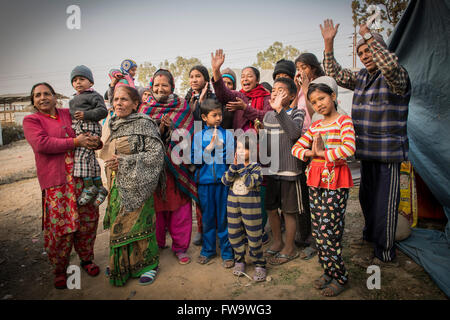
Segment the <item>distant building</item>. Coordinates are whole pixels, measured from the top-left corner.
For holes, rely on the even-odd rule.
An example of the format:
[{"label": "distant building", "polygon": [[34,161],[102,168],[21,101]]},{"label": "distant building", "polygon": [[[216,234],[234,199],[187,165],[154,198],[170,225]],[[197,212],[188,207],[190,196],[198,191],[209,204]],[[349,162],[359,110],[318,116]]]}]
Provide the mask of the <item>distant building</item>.
[{"label": "distant building", "polygon": [[[0,95],[0,123],[4,124],[11,123],[15,123],[21,125],[25,116],[33,112],[33,107],[31,104],[31,99],[29,93],[20,93],[16,94],[8,94]],[[57,93],[57,107],[62,108],[64,99],[68,99],[68,97]]]}]

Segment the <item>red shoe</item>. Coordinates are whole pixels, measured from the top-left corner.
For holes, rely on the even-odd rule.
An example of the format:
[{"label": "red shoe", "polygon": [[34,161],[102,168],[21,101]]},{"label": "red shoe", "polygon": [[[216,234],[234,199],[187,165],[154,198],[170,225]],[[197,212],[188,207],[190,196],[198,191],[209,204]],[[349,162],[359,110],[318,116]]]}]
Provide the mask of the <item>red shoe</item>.
[{"label": "red shoe", "polygon": [[94,277],[98,275],[100,271],[99,267],[95,264],[94,263],[89,261],[90,262],[83,262],[82,261],[81,266],[90,276]]},{"label": "red shoe", "polygon": [[54,285],[56,289],[66,289],[67,287],[66,282],[67,284],[67,277],[66,273],[58,273],[60,274],[56,274],[54,280]]}]

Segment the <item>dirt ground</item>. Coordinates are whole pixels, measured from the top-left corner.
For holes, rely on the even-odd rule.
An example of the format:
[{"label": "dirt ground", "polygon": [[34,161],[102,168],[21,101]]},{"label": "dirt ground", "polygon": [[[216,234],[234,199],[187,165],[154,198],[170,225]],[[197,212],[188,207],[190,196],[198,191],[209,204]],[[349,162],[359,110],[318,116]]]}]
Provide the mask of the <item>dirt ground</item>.
[{"label": "dirt ground", "polygon": [[[299,300],[304,299],[317,300],[326,299],[312,285],[312,280],[321,275],[321,270],[316,257],[308,261],[297,259],[280,266],[268,266],[268,273],[270,280],[263,283],[255,283],[244,277],[238,278],[232,275],[231,270],[222,268],[220,258],[215,258],[206,266],[196,263],[195,258],[199,255],[200,247],[191,245],[188,252],[194,260],[189,265],[180,265],[170,249],[162,250],[160,256],[160,271],[155,282],[148,286],[139,286],[136,279],[129,280],[124,287],[114,287],[110,285],[104,271],[108,263],[108,252],[109,231],[102,228],[102,221],[105,210],[105,203],[101,207],[101,216],[95,246],[95,262],[101,267],[101,274],[93,279],[81,271],[81,290],[54,290],[52,270],[43,247],[43,234],[41,230],[41,193],[35,173],[33,152],[27,142],[22,140],[0,148],[0,299],[42,299],[57,300],[64,299],[125,300],[144,299],[181,300],[185,299],[252,300]],[[427,274],[424,269],[402,253],[398,252],[400,267],[381,270],[381,289],[367,290],[366,280],[369,276],[364,269],[354,264],[351,259],[355,255],[369,255],[371,248],[353,249],[348,244],[361,236],[363,221],[358,200],[358,187],[351,189],[347,210],[343,255],[349,274],[349,288],[335,299],[365,300],[376,299],[447,299]],[[443,229],[443,223],[423,221],[419,227]],[[71,264],[79,265],[79,259],[73,251]],[[251,265],[246,271],[250,276],[254,273]],[[193,235],[197,228],[194,222]]]}]

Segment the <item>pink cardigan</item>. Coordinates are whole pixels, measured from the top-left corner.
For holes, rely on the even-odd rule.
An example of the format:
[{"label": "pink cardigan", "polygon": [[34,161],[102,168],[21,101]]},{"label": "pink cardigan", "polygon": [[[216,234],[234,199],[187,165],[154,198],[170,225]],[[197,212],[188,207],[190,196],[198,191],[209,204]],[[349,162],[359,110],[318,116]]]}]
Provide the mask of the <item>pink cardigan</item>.
[{"label": "pink cardigan", "polygon": [[[65,153],[69,150],[75,149],[74,143],[75,133],[71,127],[71,117],[68,109],[57,109],[59,121],[51,118],[39,112],[25,117],[23,122],[23,126],[25,137],[31,146],[34,152],[38,179],[42,190],[55,186],[64,184],[67,180],[65,170]],[[69,137],[65,137],[67,132]]]}]

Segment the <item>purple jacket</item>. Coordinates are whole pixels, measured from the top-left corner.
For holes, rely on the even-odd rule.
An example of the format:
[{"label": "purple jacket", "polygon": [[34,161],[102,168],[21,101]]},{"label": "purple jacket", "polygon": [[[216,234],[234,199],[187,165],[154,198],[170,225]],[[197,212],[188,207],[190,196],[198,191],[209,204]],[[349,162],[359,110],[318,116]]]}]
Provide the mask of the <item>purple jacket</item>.
[{"label": "purple jacket", "polygon": [[67,182],[65,167],[65,153],[69,150],[75,149],[74,142],[75,134],[71,126],[71,117],[68,109],[57,109],[59,120],[53,119],[39,112],[25,117],[23,122],[23,126],[25,137],[31,146],[34,152],[38,179],[42,190],[55,186],[61,185]]},{"label": "purple jacket", "polygon": [[244,110],[239,110],[235,111],[233,122],[233,129],[244,129],[251,122],[258,118],[263,123],[264,116],[267,112],[272,110],[272,109],[269,103],[270,99],[270,94],[264,98],[264,105],[263,110],[258,110],[250,106],[250,101],[248,97],[244,94],[242,92],[228,89],[223,81],[221,76],[217,81],[213,82],[214,91],[219,102],[220,102],[224,105],[230,101],[236,101],[236,97],[238,97],[248,104],[248,107]]}]

